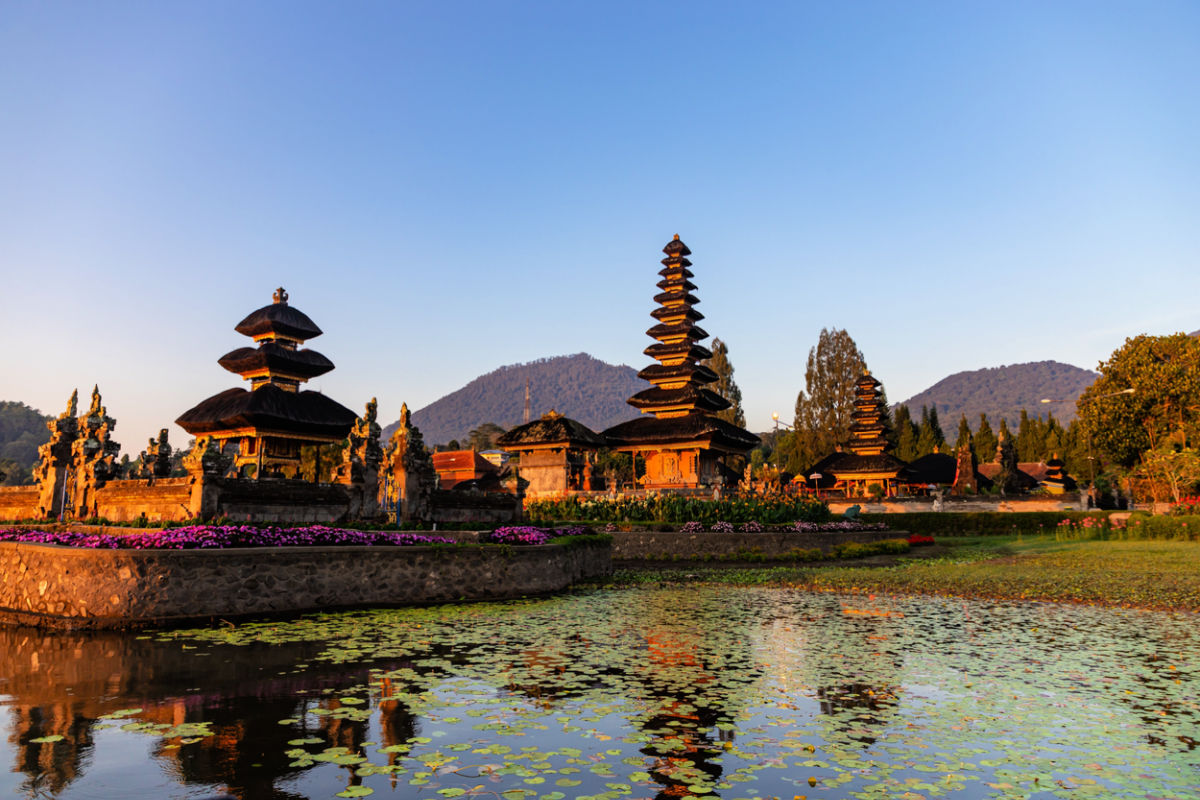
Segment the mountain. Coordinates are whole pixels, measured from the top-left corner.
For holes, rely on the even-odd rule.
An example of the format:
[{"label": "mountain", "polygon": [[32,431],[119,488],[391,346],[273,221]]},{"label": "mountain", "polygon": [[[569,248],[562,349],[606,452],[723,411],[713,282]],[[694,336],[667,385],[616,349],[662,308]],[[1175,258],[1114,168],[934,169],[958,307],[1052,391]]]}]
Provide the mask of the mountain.
[{"label": "mountain", "polygon": [[[942,429],[951,438],[964,412],[973,430],[977,428],[980,414],[985,412],[993,429],[999,429],[1000,418],[1006,418],[1014,431],[1023,408],[1032,416],[1045,416],[1048,412],[1065,425],[1076,416],[1075,407],[1078,396],[1099,377],[1096,373],[1068,364],[1052,361],[1042,361],[960,372],[950,375],[929,388],[903,402],[917,419],[922,406],[936,407]],[[1047,404],[1040,401],[1045,398],[1053,401]]]},{"label": "mountain", "polygon": [[[427,445],[444,444],[453,439],[464,441],[471,430],[485,423],[493,422],[507,429],[523,422],[526,380],[530,387],[532,420],[552,409],[597,431],[638,416],[638,412],[625,402],[630,396],[648,387],[648,383],[638,378],[635,369],[624,365],[610,365],[584,353],[499,367],[412,414],[412,421],[420,430]],[[383,441],[387,442],[398,423],[384,427]]]},{"label": "mountain", "polygon": [[46,421],[51,418],[20,402],[0,401],[0,471],[7,475],[0,483],[16,484],[30,480],[30,470],[37,462],[39,446],[50,439]]}]

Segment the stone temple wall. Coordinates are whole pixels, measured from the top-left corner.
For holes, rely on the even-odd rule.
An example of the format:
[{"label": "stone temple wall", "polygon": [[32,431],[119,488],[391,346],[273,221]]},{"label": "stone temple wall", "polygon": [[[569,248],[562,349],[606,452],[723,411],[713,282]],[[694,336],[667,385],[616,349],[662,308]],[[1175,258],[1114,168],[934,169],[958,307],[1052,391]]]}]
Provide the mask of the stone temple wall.
[{"label": "stone temple wall", "polygon": [[188,477],[109,481],[97,490],[97,515],[112,522],[131,522],[143,517],[150,522],[161,522],[187,519],[191,516],[190,507],[192,478]]},{"label": "stone temple wall", "polygon": [[40,487],[35,486],[22,486],[0,487],[0,520],[29,520],[39,517],[39,499]]},{"label": "stone temple wall", "polygon": [[522,519],[523,509],[522,501],[514,495],[500,492],[489,493],[446,490],[436,490],[432,496],[433,519],[440,524],[452,524],[458,522],[501,524],[518,522]]},{"label": "stone temple wall", "polygon": [[350,498],[346,486],[339,484],[317,484],[293,480],[253,480],[223,479],[214,481],[216,498],[216,517],[227,517],[234,522],[265,522],[285,524],[315,523],[330,524],[345,518],[350,508]]},{"label": "stone temple wall", "polygon": [[582,578],[606,574],[611,568],[611,548],[606,544],[576,546],[554,545],[509,548],[472,546],[410,547],[312,547],[211,550],[96,550],[0,541],[0,621],[64,628],[118,628],[197,620],[354,607],[511,598],[560,590]]}]

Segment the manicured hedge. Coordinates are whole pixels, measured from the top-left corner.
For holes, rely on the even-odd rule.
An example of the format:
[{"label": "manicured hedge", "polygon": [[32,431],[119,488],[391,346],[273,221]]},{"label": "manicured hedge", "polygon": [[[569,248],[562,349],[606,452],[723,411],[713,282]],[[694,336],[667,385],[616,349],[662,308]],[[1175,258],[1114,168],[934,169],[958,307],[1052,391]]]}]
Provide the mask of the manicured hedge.
[{"label": "manicured hedge", "polygon": [[1065,518],[1077,522],[1085,518],[1106,520],[1110,512],[1047,511],[1043,512],[920,512],[897,514],[865,513],[860,515],[859,519],[874,522],[885,522],[891,527],[938,538],[947,537],[993,535],[1027,535],[1052,534]]},{"label": "manicured hedge", "polygon": [[551,500],[533,500],[526,503],[525,510],[528,520],[538,523],[584,522],[593,523],[647,522],[676,523],[698,522],[710,525],[717,522],[742,523],[751,521],[768,524],[828,521],[831,517],[828,507],[822,502],[809,498],[734,498],[715,500],[666,494],[642,498],[582,498],[575,496]]}]

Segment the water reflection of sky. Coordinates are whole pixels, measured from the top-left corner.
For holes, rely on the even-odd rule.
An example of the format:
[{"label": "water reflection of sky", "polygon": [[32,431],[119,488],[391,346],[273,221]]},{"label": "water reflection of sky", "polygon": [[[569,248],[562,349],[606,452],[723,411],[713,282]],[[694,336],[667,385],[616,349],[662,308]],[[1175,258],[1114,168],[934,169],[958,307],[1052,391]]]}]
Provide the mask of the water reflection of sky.
[{"label": "water reflection of sky", "polygon": [[1200,635],[1194,615],[929,599],[869,599],[766,589],[690,588],[597,592],[527,602],[378,611],[155,634],[54,634],[22,629],[0,629],[0,685],[2,716],[0,795],[19,797],[204,797],[225,791],[242,798],[277,800],[390,793],[431,799],[482,796],[529,800],[713,797],[1194,797],[1200,794]]}]

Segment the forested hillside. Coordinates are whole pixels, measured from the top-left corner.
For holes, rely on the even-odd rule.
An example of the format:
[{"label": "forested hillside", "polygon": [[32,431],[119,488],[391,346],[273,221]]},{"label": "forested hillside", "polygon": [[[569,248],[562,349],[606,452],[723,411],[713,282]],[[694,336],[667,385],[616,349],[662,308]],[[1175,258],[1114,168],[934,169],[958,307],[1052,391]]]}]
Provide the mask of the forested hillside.
[{"label": "forested hillside", "polygon": [[1011,427],[1019,421],[1022,408],[1032,416],[1043,416],[1048,412],[1066,426],[1076,415],[1075,405],[1078,397],[1097,377],[1096,373],[1071,365],[1053,361],[1042,361],[960,372],[951,375],[924,391],[902,402],[916,415],[922,407],[936,408],[943,426],[948,432],[956,427],[961,415],[965,413],[972,429],[978,428],[980,413],[986,413],[993,427],[998,427],[1001,418],[1006,418]]},{"label": "forested hillside", "polygon": [[49,433],[46,426],[47,416],[21,402],[0,401],[0,469],[6,476],[2,483],[14,485],[29,481],[31,468],[37,462],[38,446],[49,440]]},{"label": "forested hillside", "polygon": [[[608,364],[583,353],[505,366],[476,378],[458,390],[413,413],[412,419],[428,445],[444,444],[452,440],[466,441],[471,431],[486,423],[494,423],[506,429],[523,422],[526,380],[530,383],[532,418],[553,409],[598,431],[637,416],[638,412],[626,403],[627,398],[650,385],[637,377],[634,369],[628,366]],[[397,424],[393,423],[384,429],[385,442]]]}]

